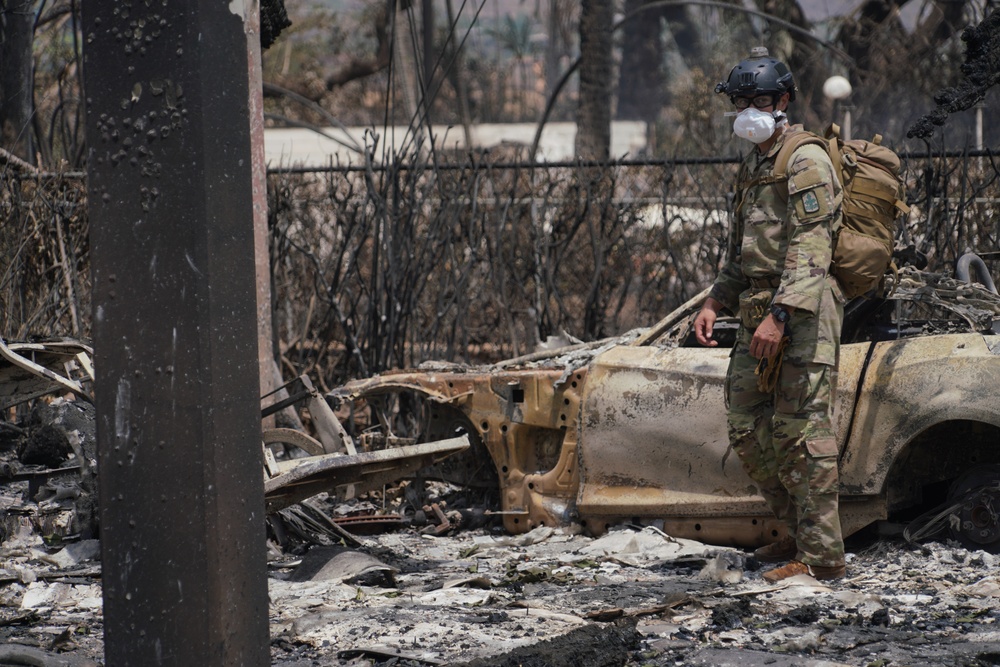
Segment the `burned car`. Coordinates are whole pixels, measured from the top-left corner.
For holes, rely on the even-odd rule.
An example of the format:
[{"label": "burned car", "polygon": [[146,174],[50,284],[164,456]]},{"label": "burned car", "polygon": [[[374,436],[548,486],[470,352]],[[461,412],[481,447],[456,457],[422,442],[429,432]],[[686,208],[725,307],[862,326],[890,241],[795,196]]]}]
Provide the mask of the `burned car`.
[{"label": "burned car", "polygon": [[[728,446],[723,384],[738,322],[733,316],[716,323],[717,348],[699,347],[690,332],[703,292],[650,328],[612,339],[529,355],[483,368],[435,363],[348,383],[327,396],[331,403],[352,415],[344,427],[373,446],[438,440],[467,434],[472,447],[428,472],[458,484],[496,484],[504,527],[514,533],[574,522],[595,535],[620,522],[655,525],[669,534],[714,544],[753,547],[782,537],[784,526],[773,518]],[[889,517],[911,518],[933,506],[951,501],[953,534],[972,547],[1000,549],[1000,484],[1000,401],[992,393],[1000,381],[1000,299],[992,286],[904,267],[888,297],[854,300],[846,306],[835,415],[840,456],[841,516],[845,536]]]}]

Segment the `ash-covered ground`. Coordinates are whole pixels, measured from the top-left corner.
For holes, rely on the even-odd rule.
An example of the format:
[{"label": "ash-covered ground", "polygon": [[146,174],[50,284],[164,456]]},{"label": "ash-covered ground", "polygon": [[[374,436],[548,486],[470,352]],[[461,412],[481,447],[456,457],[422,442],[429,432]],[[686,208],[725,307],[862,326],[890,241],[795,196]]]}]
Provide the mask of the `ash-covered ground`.
[{"label": "ash-covered ground", "polygon": [[[525,665],[566,666],[753,665],[960,666],[1000,664],[1000,571],[997,556],[942,542],[913,546],[895,540],[855,539],[849,544],[848,577],[827,585],[805,576],[774,586],[762,580],[760,565],[746,552],[674,539],[653,528],[621,527],[599,538],[543,527],[522,536],[506,536],[487,526],[435,535],[439,528],[410,525],[386,533],[357,538],[360,544],[349,548],[333,537],[269,545],[270,645],[273,665]],[[0,547],[0,664],[89,665],[102,663],[101,589],[97,542],[83,539],[47,545],[35,528],[40,514],[57,527],[59,512],[69,512],[72,499],[29,502],[9,483],[0,501],[6,536]],[[335,516],[338,505],[318,502]],[[450,491],[442,486],[440,502]]]}]

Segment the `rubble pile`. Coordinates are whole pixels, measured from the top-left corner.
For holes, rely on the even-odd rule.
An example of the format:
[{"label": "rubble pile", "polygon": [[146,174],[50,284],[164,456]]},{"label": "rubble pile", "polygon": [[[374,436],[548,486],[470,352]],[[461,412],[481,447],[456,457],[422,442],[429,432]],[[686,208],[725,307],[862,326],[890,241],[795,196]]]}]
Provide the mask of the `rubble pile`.
[{"label": "rubble pile", "polygon": [[21,421],[14,423],[0,421],[0,479],[4,492],[0,499],[0,540],[19,533],[26,527],[53,540],[69,537],[75,539],[96,537],[97,525],[96,448],[94,409],[93,404],[83,401],[56,399],[50,402],[37,402]]},{"label": "rubble pile", "polygon": [[[655,526],[617,528],[600,537],[583,535],[575,525],[559,528],[540,526],[523,535],[504,534],[495,489],[473,491],[442,482],[408,482],[345,501],[324,493],[273,512],[268,518],[270,648],[273,665],[427,666],[569,666],[763,665],[823,667],[842,665],[974,666],[1000,664],[1000,557],[947,541],[921,545],[861,534],[850,539],[846,579],[824,585],[805,574],[771,586],[761,578],[763,568],[748,552],[672,537]],[[103,635],[100,549],[94,530],[94,448],[92,407],[84,402],[58,400],[42,404],[0,434],[0,665],[87,666],[103,663]]]},{"label": "rubble pile", "polygon": [[[1000,580],[998,556],[941,542],[916,547],[884,540],[850,545],[847,579],[824,585],[805,575],[771,586],[761,578],[762,567],[746,552],[672,538],[653,527],[616,529],[599,538],[542,526],[524,535],[507,536],[487,527],[435,533],[427,524],[353,538],[354,546],[332,539],[283,551],[272,542],[269,581],[272,662],[276,665],[718,665],[994,665],[1000,652]],[[101,593],[97,543],[93,539],[50,545],[26,523],[0,545],[0,646],[34,651],[51,661],[0,664],[93,664],[102,661]]]}]

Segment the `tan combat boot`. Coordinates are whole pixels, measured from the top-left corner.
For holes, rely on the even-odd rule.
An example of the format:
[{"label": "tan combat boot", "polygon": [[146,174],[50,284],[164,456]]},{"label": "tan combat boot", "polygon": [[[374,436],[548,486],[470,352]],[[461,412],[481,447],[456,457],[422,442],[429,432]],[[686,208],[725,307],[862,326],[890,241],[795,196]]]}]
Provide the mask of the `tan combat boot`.
[{"label": "tan combat boot", "polygon": [[763,578],[771,583],[775,583],[800,574],[807,574],[818,580],[833,580],[843,578],[846,573],[846,565],[842,564],[834,566],[828,566],[808,565],[797,560],[793,560],[787,564],[764,573]]},{"label": "tan combat boot", "polygon": [[759,561],[767,563],[775,563],[787,561],[793,559],[797,554],[797,546],[796,541],[793,537],[787,536],[778,541],[767,545],[754,550],[754,555]]}]

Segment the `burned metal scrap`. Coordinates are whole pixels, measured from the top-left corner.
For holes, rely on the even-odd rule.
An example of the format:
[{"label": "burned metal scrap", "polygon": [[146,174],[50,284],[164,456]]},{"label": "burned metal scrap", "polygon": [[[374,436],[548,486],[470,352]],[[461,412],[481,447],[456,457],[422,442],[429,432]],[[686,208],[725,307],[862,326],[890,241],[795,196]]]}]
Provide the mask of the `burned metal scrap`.
[{"label": "burned metal scrap", "polygon": [[273,512],[323,492],[335,492],[336,488],[353,486],[356,493],[378,489],[384,485],[435,463],[443,458],[466,449],[469,445],[467,436],[435,442],[346,455],[335,453],[292,460],[287,467],[264,481],[267,511]]},{"label": "burned metal scrap", "polygon": [[917,271],[911,267],[904,267],[900,270],[894,289],[898,291],[901,297],[913,302],[943,308],[947,308],[958,314],[975,331],[989,331],[1000,316],[1000,298],[994,289],[983,288],[947,275],[936,273]]},{"label": "burned metal scrap", "polygon": [[[97,516],[95,415],[92,400],[93,369],[91,347],[82,341],[62,340],[0,344],[0,408],[20,407],[25,416],[19,423],[0,422],[0,482],[22,483],[24,500],[31,504],[36,526],[46,534],[63,535],[70,534],[97,535]],[[297,393],[264,409],[264,417],[300,403],[308,410],[315,437],[295,428],[264,429],[262,442],[267,510],[273,512],[323,492],[346,497],[381,487],[469,447],[468,439],[460,436],[416,444],[381,440],[375,447],[371,438],[360,437],[361,451],[308,378],[296,378]],[[2,524],[16,523],[29,506],[8,507]],[[55,507],[62,507],[58,520],[52,516]]]},{"label": "burned metal scrap", "polygon": [[[576,525],[597,536],[619,523],[654,525],[672,535],[720,545],[758,546],[781,537],[785,526],[774,520],[735,457],[729,456],[723,381],[739,321],[735,316],[719,317],[715,330],[716,349],[697,346],[691,334],[691,321],[705,295],[697,295],[651,328],[614,338],[533,353],[491,366],[472,367],[437,363],[353,381],[327,395],[343,411],[348,431],[421,443],[459,434],[469,436],[470,448],[438,469],[442,479],[465,485],[496,485],[505,529],[521,534],[540,526]],[[835,413],[841,475],[841,521],[847,535],[906,511],[929,508],[948,500],[950,487],[971,468],[1000,463],[1000,408],[985,389],[1000,384],[1000,295],[965,279],[903,267],[882,294],[848,302],[840,350],[839,390]],[[955,537],[962,536],[968,521],[956,521]],[[984,547],[1000,551],[1000,538]]]},{"label": "burned metal scrap", "polygon": [[15,409],[20,418],[15,422],[0,422],[0,481],[22,490],[22,497],[6,502],[0,521],[0,535],[13,534],[24,521],[43,534],[55,536],[78,535],[89,538],[97,533],[96,444],[91,388],[93,380],[92,351],[88,344],[77,340],[58,339],[33,342],[9,343],[0,340],[0,406],[5,410]]},{"label": "burned metal scrap", "polygon": [[[264,417],[301,402],[307,406],[317,438],[312,437],[298,430],[285,428],[268,429],[263,432],[263,450],[265,470],[265,497],[267,512],[272,513],[323,492],[340,495],[345,498],[376,489],[436,463],[469,447],[468,437],[460,436],[417,444],[403,444],[383,438],[374,448],[371,438],[360,437],[361,450],[336,416],[326,399],[315,388],[307,376],[301,376],[292,383],[297,385],[299,391],[263,410]],[[288,456],[279,462],[275,455],[276,446],[304,451],[309,456],[301,457]]]},{"label": "burned metal scrap", "polygon": [[10,408],[36,398],[61,391],[73,394],[92,403],[89,387],[93,381],[92,348],[82,341],[63,339],[35,342],[7,343],[0,338],[0,409]]}]

